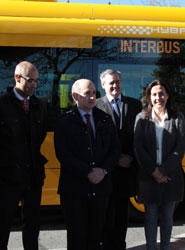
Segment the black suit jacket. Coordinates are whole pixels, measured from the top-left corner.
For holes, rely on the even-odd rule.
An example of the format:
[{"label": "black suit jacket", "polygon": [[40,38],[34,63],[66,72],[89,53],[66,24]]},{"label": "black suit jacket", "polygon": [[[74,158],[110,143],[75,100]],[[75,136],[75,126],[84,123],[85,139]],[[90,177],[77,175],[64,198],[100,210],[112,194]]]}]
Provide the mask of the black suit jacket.
[{"label": "black suit jacket", "polygon": [[45,178],[44,165],[47,161],[45,157],[40,152],[41,145],[46,135],[46,122],[47,118],[46,109],[46,105],[34,96],[31,97],[29,103],[29,112],[26,114],[23,108],[21,101],[17,99],[13,91],[13,88],[8,88],[7,93],[0,97],[0,171],[0,189],[19,190],[26,187],[43,185],[44,179]]},{"label": "black suit jacket", "polygon": [[[129,97],[123,96],[122,94],[121,98],[122,112],[121,110],[120,126],[117,130],[121,146],[121,152],[124,154],[128,154],[134,157],[133,146],[133,137],[134,125],[136,116],[141,110],[141,104],[139,100]],[[118,166],[115,169],[113,175],[113,185],[115,194],[118,195],[130,197],[136,194],[136,169],[135,167],[136,161],[134,160],[131,168],[122,168]],[[98,99],[97,100],[96,106],[111,116],[113,121],[116,127],[116,124],[112,108],[108,100],[107,96]]]},{"label": "black suit jacket", "polygon": [[[55,145],[56,155],[61,164],[61,172],[58,191],[64,198],[85,198],[96,195],[97,196],[110,194],[112,190],[111,173],[117,162],[120,154],[118,138],[115,135],[115,128],[110,116],[103,112],[97,108],[93,108],[93,115],[95,124],[96,136],[95,140],[93,142],[87,128],[87,126],[83,121],[76,107],[73,110],[61,115],[58,120],[55,133]],[[108,173],[99,184],[93,184],[89,182],[88,175],[92,169],[97,167],[105,169]]]}]

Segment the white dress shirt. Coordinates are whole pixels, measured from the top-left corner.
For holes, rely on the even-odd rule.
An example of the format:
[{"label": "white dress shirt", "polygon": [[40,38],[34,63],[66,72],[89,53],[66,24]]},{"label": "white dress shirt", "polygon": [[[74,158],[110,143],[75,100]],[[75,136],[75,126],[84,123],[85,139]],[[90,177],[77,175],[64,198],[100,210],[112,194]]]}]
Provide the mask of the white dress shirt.
[{"label": "white dress shirt", "polygon": [[160,165],[162,164],[162,143],[163,137],[164,123],[165,119],[169,117],[168,116],[167,110],[165,110],[165,114],[162,121],[159,121],[159,120],[156,115],[154,111],[154,109],[152,109],[152,120],[154,121],[155,125],[156,136],[156,140],[157,150],[156,148],[157,154],[157,164]]},{"label": "white dress shirt", "polygon": [[[113,112],[114,110],[119,117],[119,111],[117,110],[117,106],[114,100],[115,98],[110,95],[107,95],[107,97],[112,108],[112,110]],[[116,98],[118,99],[117,103],[119,107],[120,111],[121,114],[121,94]]]}]

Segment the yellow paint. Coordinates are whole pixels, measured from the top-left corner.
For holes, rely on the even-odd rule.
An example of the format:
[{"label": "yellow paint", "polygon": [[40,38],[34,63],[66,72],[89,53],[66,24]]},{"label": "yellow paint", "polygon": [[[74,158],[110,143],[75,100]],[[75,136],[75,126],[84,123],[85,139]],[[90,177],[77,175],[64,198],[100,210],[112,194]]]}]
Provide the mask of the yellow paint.
[{"label": "yellow paint", "polygon": [[[35,2],[57,2],[57,0],[6,0],[6,1],[35,1]],[[1,2],[2,0],[0,0]],[[4,0],[3,0],[4,1]]]},{"label": "yellow paint", "polygon": [[138,197],[136,196],[132,197],[130,199],[131,204],[139,211],[144,213],[145,212],[144,205],[140,203],[137,202]]},{"label": "yellow paint", "polygon": [[[28,1],[41,2],[57,2],[57,0],[5,0],[7,1]],[[1,0],[0,1],[1,3]],[[3,1],[4,1],[4,0],[3,0]]]},{"label": "yellow paint", "polygon": [[49,18],[72,18],[87,19],[91,19],[92,17],[92,4],[77,4],[65,3],[43,2],[21,1],[13,1],[0,0],[0,16],[19,17],[28,17]]},{"label": "yellow paint", "polygon": [[39,1],[14,1],[0,0],[1,7],[0,10],[0,16],[7,16],[30,17],[34,17],[71,18],[88,19],[95,20],[93,19],[116,20],[125,20],[148,21],[160,21],[185,22],[185,8],[179,7],[171,7],[137,6],[116,5],[98,4],[86,4],[66,3]]},{"label": "yellow paint", "polygon": [[1,34],[0,32],[0,46],[12,46],[41,47],[55,47],[76,48],[92,48],[92,37],[77,36],[73,36],[53,35],[48,35],[20,34]]},{"label": "yellow paint", "polygon": [[[166,38],[185,39],[185,8],[169,7],[126,6],[122,5],[81,4],[51,2],[29,1],[10,1],[0,0],[1,7],[0,10],[0,36],[1,46],[4,46],[11,41],[10,46],[33,46],[66,47],[67,41],[67,36],[70,36],[69,40],[71,40],[73,36],[82,37],[87,41],[85,46],[83,41],[80,47],[84,46],[85,48],[90,46],[90,40],[94,36],[117,37]],[[70,47],[77,47],[75,40]],[[30,43],[32,36],[33,38],[33,44]],[[16,38],[13,42],[12,36]]]},{"label": "yellow paint", "polygon": [[50,169],[55,168],[53,169],[59,168],[59,164],[60,165],[57,159],[55,154],[54,143],[54,132],[48,132],[44,142],[42,145],[41,149],[41,153],[48,159],[48,163],[45,166],[46,169]]},{"label": "yellow paint", "polygon": [[44,183],[42,195],[42,198],[41,205],[59,205],[60,203],[60,198],[58,194],[57,193],[59,177],[60,173],[60,169],[56,169],[50,168],[52,169],[47,169],[45,170],[46,176]]},{"label": "yellow paint", "polygon": [[42,199],[41,205],[57,205],[61,202],[59,200],[59,196],[57,193],[58,184],[60,172],[60,165],[57,159],[55,154],[54,143],[54,132],[48,132],[45,140],[43,144],[42,143],[41,151],[44,156],[48,159],[48,163],[45,165],[45,169],[46,177],[44,182]]},{"label": "yellow paint", "polygon": [[116,21],[94,20],[67,19],[52,18],[51,20],[47,18],[31,18],[9,17],[0,17],[0,21],[1,27],[0,33],[7,34],[26,34],[45,35],[78,36],[86,36],[84,37],[92,36],[115,37],[127,37],[162,38],[176,38],[181,39],[185,38],[185,23],[166,22],[128,21]]}]

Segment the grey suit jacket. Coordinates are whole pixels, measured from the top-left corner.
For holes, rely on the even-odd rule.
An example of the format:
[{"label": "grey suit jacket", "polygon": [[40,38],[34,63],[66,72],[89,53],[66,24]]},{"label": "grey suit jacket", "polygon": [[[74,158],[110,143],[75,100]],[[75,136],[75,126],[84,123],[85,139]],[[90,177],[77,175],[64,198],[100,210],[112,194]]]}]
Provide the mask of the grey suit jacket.
[{"label": "grey suit jacket", "polygon": [[[122,153],[125,153],[133,155],[133,139],[134,125],[136,116],[141,110],[141,104],[139,100],[129,97],[123,96],[122,94],[121,99],[121,110],[122,110],[121,114],[120,123],[120,127],[118,132],[120,140],[120,142],[122,146]],[[107,96],[104,96],[104,97],[97,99],[96,106],[111,116],[114,123],[116,126],[115,118],[113,113],[112,108],[108,100]]]},{"label": "grey suit jacket", "polygon": [[[134,125],[136,116],[141,110],[141,105],[140,101],[130,97],[126,97],[122,95],[121,98],[121,102],[122,108],[120,122],[120,127],[117,131],[121,146],[121,153],[130,155],[134,157],[133,146],[133,139]],[[136,162],[134,160],[132,168],[122,168],[118,166],[115,169],[113,175],[113,186],[116,194],[126,196],[132,196],[136,194],[136,173],[135,166]],[[107,96],[97,99],[96,106],[111,116],[113,121],[116,127],[116,124],[112,108],[108,100]]]},{"label": "grey suit jacket", "polygon": [[182,200],[184,188],[183,183],[183,174],[181,162],[183,158],[185,149],[185,126],[184,117],[182,113],[174,114],[169,113],[169,117],[164,122],[164,127],[162,143],[162,164],[163,165],[159,166],[161,172],[172,179],[166,184],[159,184],[153,179],[152,174],[157,166],[156,161],[156,141],[155,124],[151,117],[146,117],[144,112],[142,112],[136,117],[135,130],[134,143],[136,155],[139,163],[139,197],[142,202],[150,202],[173,201],[177,201]]},{"label": "grey suit jacket", "polygon": [[[111,104],[110,104],[108,99],[107,96],[105,96],[99,99],[97,99],[96,106],[102,110],[110,115],[111,115],[113,121],[116,126],[116,123],[114,115],[112,109]],[[121,112],[120,125],[120,129],[122,129],[123,119],[126,117],[128,109],[128,103],[124,102],[123,101],[124,97],[122,95],[121,110],[124,112]]]}]

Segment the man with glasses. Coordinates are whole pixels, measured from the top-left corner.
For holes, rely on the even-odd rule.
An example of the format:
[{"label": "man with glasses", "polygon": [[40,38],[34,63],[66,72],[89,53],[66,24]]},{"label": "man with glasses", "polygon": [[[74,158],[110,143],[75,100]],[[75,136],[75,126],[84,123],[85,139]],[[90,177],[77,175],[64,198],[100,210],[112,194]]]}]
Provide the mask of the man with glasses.
[{"label": "man with glasses", "polygon": [[14,78],[16,83],[14,88],[9,87],[6,94],[0,97],[0,184],[0,250],[7,250],[9,235],[11,227],[19,202],[21,202],[22,210],[23,227],[22,228],[24,250],[38,250],[38,245],[40,210],[41,193],[45,175],[44,172],[44,165],[47,161],[45,157],[40,152],[41,145],[46,135],[46,106],[33,95],[38,82],[38,71],[33,64],[26,61],[23,61],[16,66]]}]

